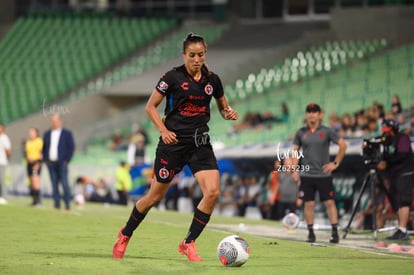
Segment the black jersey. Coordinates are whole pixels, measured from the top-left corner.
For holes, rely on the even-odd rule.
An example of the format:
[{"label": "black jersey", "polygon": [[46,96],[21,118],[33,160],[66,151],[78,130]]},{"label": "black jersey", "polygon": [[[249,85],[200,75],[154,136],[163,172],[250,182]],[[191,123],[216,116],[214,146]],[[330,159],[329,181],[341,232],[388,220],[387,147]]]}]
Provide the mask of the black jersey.
[{"label": "black jersey", "polygon": [[211,72],[207,75],[203,74],[199,81],[195,81],[187,72],[184,65],[174,68],[163,75],[160,79],[156,86],[156,90],[166,96],[166,102],[163,120],[167,129],[176,133],[178,137],[194,135],[196,133],[208,132],[209,129],[207,124],[210,119],[210,104],[212,97],[219,98],[223,96],[223,87],[220,78],[215,74]]}]

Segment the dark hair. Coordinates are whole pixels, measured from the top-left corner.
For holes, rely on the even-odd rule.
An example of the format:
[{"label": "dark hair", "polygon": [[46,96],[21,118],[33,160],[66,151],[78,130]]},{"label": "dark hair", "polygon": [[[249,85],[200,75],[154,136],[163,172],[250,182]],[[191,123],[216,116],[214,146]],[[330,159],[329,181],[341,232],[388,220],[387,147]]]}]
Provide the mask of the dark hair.
[{"label": "dark hair", "polygon": [[[204,46],[206,51],[207,49],[207,44],[203,37],[194,33],[190,32],[186,37],[183,42],[183,52],[184,54],[186,50],[189,45],[189,44],[196,43],[202,43]],[[207,77],[205,78],[203,78],[202,82],[208,82],[209,76],[211,75],[211,71],[208,68],[206,64],[203,64],[201,70],[202,74]]]},{"label": "dark hair", "polygon": [[196,43],[203,43],[204,46],[207,51],[207,45],[203,37],[199,35],[193,34],[195,33],[190,32],[186,37],[183,42],[183,53],[185,52],[189,44]]}]

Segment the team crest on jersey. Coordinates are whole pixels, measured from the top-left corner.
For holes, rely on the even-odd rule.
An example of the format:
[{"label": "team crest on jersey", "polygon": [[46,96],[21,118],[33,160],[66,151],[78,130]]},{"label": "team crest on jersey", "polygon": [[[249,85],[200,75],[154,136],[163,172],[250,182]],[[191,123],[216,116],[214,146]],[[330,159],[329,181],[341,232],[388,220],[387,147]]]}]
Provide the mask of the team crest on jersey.
[{"label": "team crest on jersey", "polygon": [[161,168],[159,171],[159,176],[161,179],[165,179],[169,177],[169,171],[165,168]]},{"label": "team crest on jersey", "polygon": [[213,93],[213,89],[212,85],[208,84],[207,84],[204,89],[204,90],[207,95],[211,95]]},{"label": "team crest on jersey", "polygon": [[158,85],[158,89],[165,92],[168,88],[168,84],[164,81],[160,81]]}]

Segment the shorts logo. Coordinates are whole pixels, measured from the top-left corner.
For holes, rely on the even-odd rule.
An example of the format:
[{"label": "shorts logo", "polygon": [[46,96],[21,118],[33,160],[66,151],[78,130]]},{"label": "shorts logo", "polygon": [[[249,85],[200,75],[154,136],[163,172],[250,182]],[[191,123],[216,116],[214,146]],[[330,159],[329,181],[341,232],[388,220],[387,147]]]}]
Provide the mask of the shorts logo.
[{"label": "shorts logo", "polygon": [[159,171],[159,176],[161,179],[165,179],[169,177],[169,171],[165,168],[161,168]]},{"label": "shorts logo", "polygon": [[207,95],[211,95],[213,93],[213,89],[212,85],[208,84],[207,84],[204,89],[204,90]]},{"label": "shorts logo", "polygon": [[164,92],[168,89],[168,84],[164,81],[160,81],[158,85],[158,89]]}]

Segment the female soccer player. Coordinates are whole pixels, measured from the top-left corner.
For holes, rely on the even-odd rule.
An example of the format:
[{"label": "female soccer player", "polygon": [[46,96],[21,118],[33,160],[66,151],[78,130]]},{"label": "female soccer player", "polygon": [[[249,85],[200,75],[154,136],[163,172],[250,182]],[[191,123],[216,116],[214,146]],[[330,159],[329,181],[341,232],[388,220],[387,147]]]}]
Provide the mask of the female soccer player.
[{"label": "female soccer player", "polygon": [[[154,178],[148,193],[137,202],[125,226],[119,232],[117,241],[113,247],[113,258],[123,258],[128,243],[134,231],[144,219],[151,207],[159,203],[164,196],[174,176],[181,171],[184,165],[188,164],[202,191],[203,197],[194,212],[193,219],[186,236],[178,246],[178,252],[187,256],[189,261],[202,261],[196,252],[195,242],[207,224],[213,211],[220,192],[220,177],[216,159],[210,143],[208,122],[210,118],[210,100],[214,97],[222,117],[227,120],[238,120],[238,113],[229,106],[223,91],[223,87],[220,78],[206,67],[205,61],[207,46],[203,37],[190,33],[183,42],[183,56],[184,64],[169,71],[162,76],[151,95],[146,106],[146,113],[160,133],[154,166]],[[165,97],[166,105],[163,118],[158,113],[157,108]]]}]

